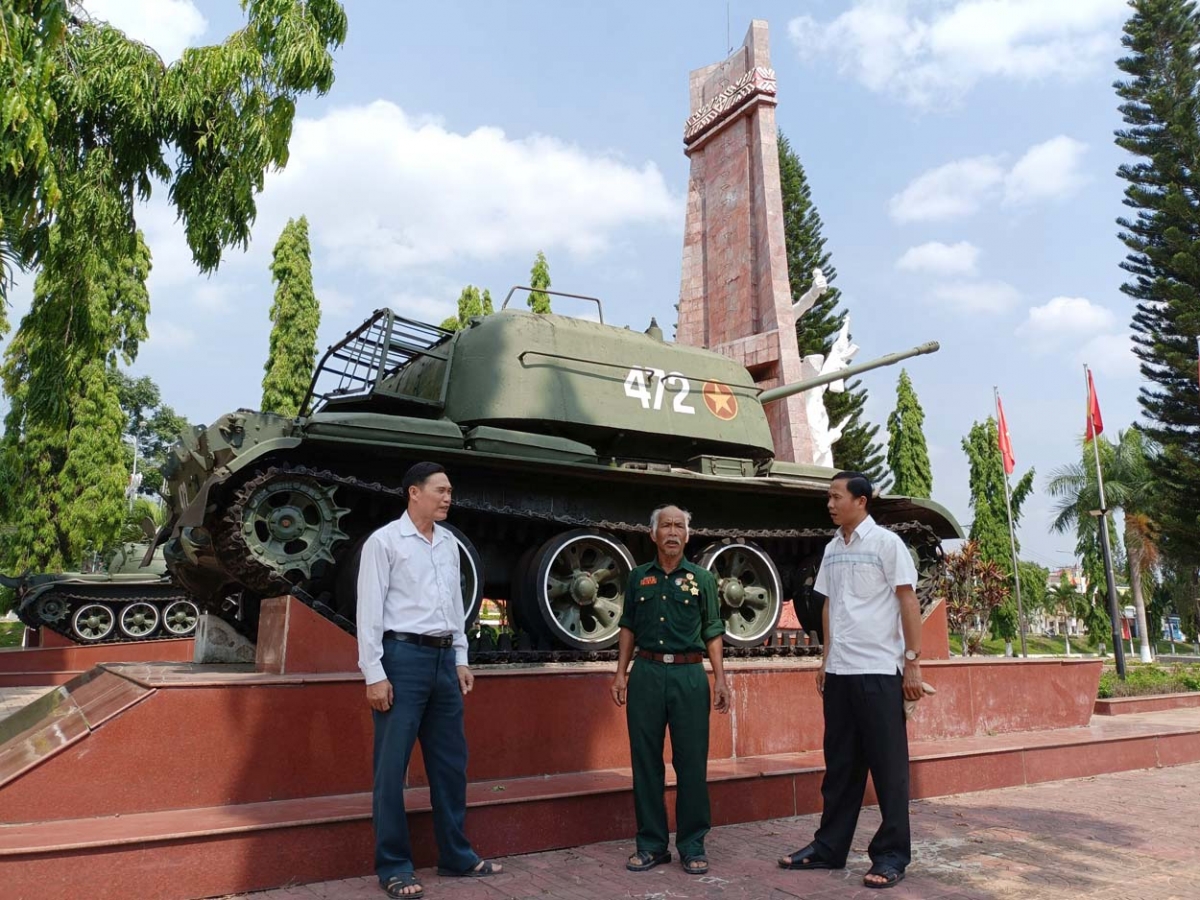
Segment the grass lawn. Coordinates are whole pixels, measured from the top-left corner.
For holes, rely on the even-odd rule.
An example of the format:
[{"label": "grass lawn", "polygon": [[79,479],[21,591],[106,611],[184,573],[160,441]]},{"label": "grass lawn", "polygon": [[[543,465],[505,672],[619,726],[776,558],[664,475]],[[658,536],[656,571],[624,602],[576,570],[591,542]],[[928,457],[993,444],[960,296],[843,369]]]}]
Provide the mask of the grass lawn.
[{"label": "grass lawn", "polygon": [[[1063,637],[1047,637],[1039,635],[1027,635],[1026,643],[1028,652],[1032,654],[1066,655]],[[1001,639],[989,638],[981,645],[978,656],[1004,656],[1005,642]],[[1096,653],[1097,644],[1089,639],[1072,637],[1070,643],[1072,653]],[[952,634],[949,638],[950,648],[952,655],[961,655],[961,636]],[[1013,641],[1013,655],[1020,655],[1020,643],[1018,639]]]},{"label": "grass lawn", "polygon": [[1200,665],[1168,665],[1161,661],[1154,664],[1135,663],[1128,666],[1126,679],[1123,683],[1117,678],[1115,670],[1107,666],[1101,676],[1098,693],[1098,698],[1126,697],[1200,691]]},{"label": "grass lawn", "polygon": [[0,647],[20,647],[24,628],[24,624],[19,621],[15,622],[0,622]]}]

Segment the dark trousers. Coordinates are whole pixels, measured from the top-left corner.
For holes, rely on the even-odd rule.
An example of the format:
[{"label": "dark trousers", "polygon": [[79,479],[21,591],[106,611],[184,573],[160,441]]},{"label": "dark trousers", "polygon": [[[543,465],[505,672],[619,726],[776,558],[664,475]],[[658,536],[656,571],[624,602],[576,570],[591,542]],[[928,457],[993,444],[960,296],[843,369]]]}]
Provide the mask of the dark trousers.
[{"label": "dark trousers", "polygon": [[463,721],[463,700],[457,678],[453,649],[442,649],[384,640],[382,664],[395,693],[393,705],[386,713],[374,712],[374,759],[373,818],[376,841],[376,871],[382,885],[396,875],[414,870],[404,799],[406,775],[415,740],[420,739],[429,786],[439,866],[464,872],[479,861],[464,833],[467,751]]},{"label": "dark trousers", "polygon": [[823,858],[836,865],[844,865],[850,849],[864,796],[867,775],[870,771],[882,815],[882,824],[867,848],[872,863],[890,864],[904,871],[912,859],[909,817],[909,756],[903,704],[902,675],[844,675],[828,674],[823,693],[825,727],[824,752],[826,771],[822,784],[823,812],[814,841]]},{"label": "dark trousers", "polygon": [[702,664],[666,664],[640,658],[635,661],[628,680],[627,719],[631,749],[635,813],[638,827],[636,842],[637,850],[660,854],[668,849],[668,822],[665,803],[665,768],[663,759],[665,734],[669,727],[672,746],[672,764],[676,774],[676,848],[686,858],[704,853],[704,840],[711,824],[707,780],[710,692],[707,675]]}]

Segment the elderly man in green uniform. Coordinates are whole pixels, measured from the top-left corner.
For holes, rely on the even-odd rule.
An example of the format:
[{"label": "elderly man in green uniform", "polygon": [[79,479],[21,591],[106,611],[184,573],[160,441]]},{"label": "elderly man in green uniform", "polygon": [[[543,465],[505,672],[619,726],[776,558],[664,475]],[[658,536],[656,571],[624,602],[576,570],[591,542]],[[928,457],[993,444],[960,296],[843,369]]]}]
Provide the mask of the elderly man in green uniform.
[{"label": "elderly man in green uniform", "polygon": [[[634,569],[628,582],[620,625],[619,660],[611,691],[615,704],[626,707],[632,759],[634,803],[637,823],[636,852],[626,863],[629,871],[645,871],[670,860],[665,799],[664,734],[669,727],[677,782],[676,803],[676,846],[685,872],[700,876],[709,870],[703,844],[711,823],[707,783],[710,694],[703,661],[706,652],[715,675],[711,707],[726,714],[731,700],[722,665],[724,624],[719,613],[716,581],[711,573],[682,557],[689,534],[690,513],[670,504],[653,510],[650,536],[658,551],[656,560]],[[627,680],[626,673],[636,650],[637,660]]]}]

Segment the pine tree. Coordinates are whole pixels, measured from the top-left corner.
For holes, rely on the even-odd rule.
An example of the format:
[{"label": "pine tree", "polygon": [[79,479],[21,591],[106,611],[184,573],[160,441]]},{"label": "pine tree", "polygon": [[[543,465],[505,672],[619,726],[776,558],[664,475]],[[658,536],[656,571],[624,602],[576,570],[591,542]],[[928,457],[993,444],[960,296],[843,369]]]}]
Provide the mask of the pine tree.
[{"label": "pine tree", "polygon": [[1200,334],[1200,165],[1200,51],[1200,23],[1193,0],[1133,0],[1122,42],[1128,54],[1117,63],[1128,79],[1115,84],[1126,128],[1116,132],[1116,144],[1138,159],[1118,168],[1127,183],[1124,202],[1136,215],[1118,219],[1121,237],[1129,252],[1121,267],[1131,275],[1121,289],[1137,303],[1132,322],[1134,348],[1147,382],[1139,391],[1146,433],[1163,451],[1150,460],[1163,501],[1154,513],[1163,528],[1164,551],[1194,568],[1200,563],[1200,398],[1197,387],[1196,336]]},{"label": "pine tree", "polygon": [[[800,355],[828,354],[847,313],[837,310],[840,292],[833,284],[836,274],[822,234],[822,222],[811,197],[811,192],[802,164],[785,136],[780,132],[778,140],[784,224],[789,280],[794,303],[811,285],[813,269],[820,268],[829,283],[828,289],[796,323],[796,332]],[[850,419],[840,440],[833,445],[834,463],[840,469],[863,472],[879,487],[886,487],[887,473],[883,450],[875,440],[880,428],[865,421],[862,415],[867,393],[858,380],[848,382],[843,393],[825,392],[824,399],[831,424]]]},{"label": "pine tree", "polygon": [[494,313],[493,302],[489,290],[483,289],[481,294],[481,290],[473,285],[467,285],[460,294],[457,305],[457,314],[448,318],[441,323],[441,328],[452,331],[456,331],[467,326],[472,318],[480,316],[486,316]]},{"label": "pine tree", "polygon": [[896,407],[887,420],[889,438],[887,462],[894,479],[892,489],[894,493],[910,497],[929,498],[932,492],[932,475],[925,437],[922,428],[925,416],[906,370],[902,370],[898,379]]},{"label": "pine tree", "polygon": [[271,271],[276,288],[270,315],[272,326],[269,341],[269,352],[263,381],[262,410],[289,416],[297,415],[311,382],[317,354],[316,338],[320,322],[320,307],[313,288],[307,218],[302,215],[298,221],[289,219],[274,249]]},{"label": "pine tree", "polygon": [[528,306],[534,313],[545,314],[552,312],[550,296],[543,291],[551,287],[551,281],[548,263],[544,253],[539,250],[531,270],[529,287],[533,288],[527,299]]},{"label": "pine tree", "polygon": [[[997,423],[990,417],[983,423],[974,423],[967,437],[963,438],[962,445],[969,462],[970,505],[975,513],[968,538],[978,543],[982,560],[996,563],[1010,578],[1012,573],[1012,558],[1005,495],[1003,463],[999,448]],[[1030,469],[1012,484],[1011,502],[1014,527],[1020,520],[1022,504],[1032,491],[1035,470]]]},{"label": "pine tree", "polygon": [[150,48],[102,22],[74,15],[75,4],[66,0],[11,0],[0,5],[0,159],[4,174],[0,198],[0,261],[39,271],[33,304],[6,350],[2,381],[10,403],[0,454],[0,513],[6,521],[2,559],[7,568],[53,569],[111,541],[120,528],[126,479],[122,438],[125,422],[113,373],[119,359],[131,363],[146,335],[148,252],[136,224],[137,202],[148,198],[156,180],[165,182],[196,264],[205,272],[216,268],[226,247],[247,244],[266,170],[285,165],[297,98],[310,91],[327,92],[333,81],[332,49],[345,40],[346,16],[336,0],[245,0],[246,25],[220,45],[190,49],[168,67]]}]

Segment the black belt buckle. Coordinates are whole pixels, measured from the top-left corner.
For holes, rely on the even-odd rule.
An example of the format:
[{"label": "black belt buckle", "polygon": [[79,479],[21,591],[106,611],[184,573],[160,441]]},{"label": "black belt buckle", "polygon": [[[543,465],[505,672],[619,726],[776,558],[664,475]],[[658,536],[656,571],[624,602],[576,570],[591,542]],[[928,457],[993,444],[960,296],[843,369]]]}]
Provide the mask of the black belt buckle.
[{"label": "black belt buckle", "polygon": [[387,639],[441,649],[446,649],[453,646],[453,635],[427,635],[393,631],[389,630],[384,632],[383,638]]}]

